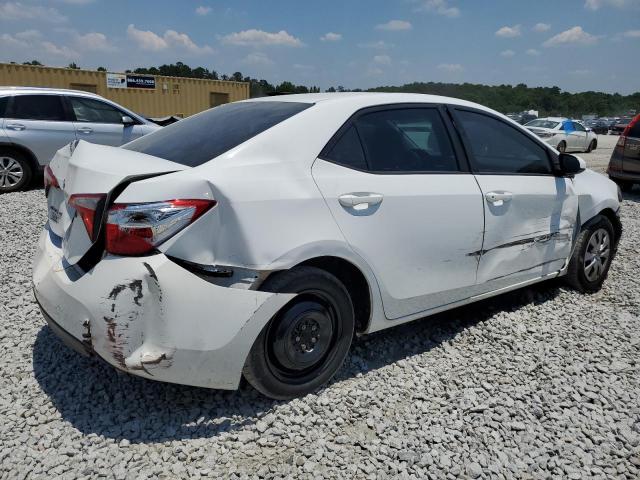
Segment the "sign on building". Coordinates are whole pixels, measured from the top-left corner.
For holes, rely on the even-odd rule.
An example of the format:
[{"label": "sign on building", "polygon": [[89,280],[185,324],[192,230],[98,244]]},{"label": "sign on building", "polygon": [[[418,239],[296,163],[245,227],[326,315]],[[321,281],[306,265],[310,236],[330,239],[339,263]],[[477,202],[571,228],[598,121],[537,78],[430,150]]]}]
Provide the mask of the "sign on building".
[{"label": "sign on building", "polygon": [[121,89],[132,88],[155,89],[155,77],[151,76],[128,74],[107,73],[106,78],[108,88],[119,88]]},{"label": "sign on building", "polygon": [[106,73],[107,88],[127,88],[126,75],[122,74],[110,73]]}]

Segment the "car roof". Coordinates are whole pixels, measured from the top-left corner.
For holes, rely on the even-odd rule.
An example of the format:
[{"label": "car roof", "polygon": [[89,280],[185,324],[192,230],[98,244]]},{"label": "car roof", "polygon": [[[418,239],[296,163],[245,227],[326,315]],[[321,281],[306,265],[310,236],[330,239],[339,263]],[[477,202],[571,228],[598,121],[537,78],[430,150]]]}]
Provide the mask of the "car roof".
[{"label": "car roof", "polygon": [[99,95],[89,92],[78,90],[57,88],[37,87],[7,86],[0,86],[0,96],[15,94],[32,94],[36,93],[41,94],[51,94],[66,95],[70,94],[95,98],[104,98]]},{"label": "car roof", "polygon": [[381,105],[399,103],[423,103],[448,104],[466,106],[493,112],[494,111],[484,106],[457,98],[426,94],[408,93],[364,92],[326,92],[324,93],[279,95],[243,100],[246,102],[264,101],[285,102],[295,102],[315,104],[325,104],[341,102],[356,103],[362,108],[369,106]]}]

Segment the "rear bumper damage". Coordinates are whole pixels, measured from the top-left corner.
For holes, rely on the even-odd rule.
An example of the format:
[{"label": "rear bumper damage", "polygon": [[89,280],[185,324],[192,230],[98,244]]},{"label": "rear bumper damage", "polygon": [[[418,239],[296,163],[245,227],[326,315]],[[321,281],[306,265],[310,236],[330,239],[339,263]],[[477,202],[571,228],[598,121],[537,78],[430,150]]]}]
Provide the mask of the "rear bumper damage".
[{"label": "rear bumper damage", "polygon": [[153,380],[212,388],[237,389],[246,357],[259,332],[280,308],[293,298],[295,294],[279,294],[215,285],[186,270],[162,254],[140,257],[123,257],[107,256],[90,271],[81,275],[64,263],[61,250],[56,244],[54,238],[46,228],[41,235],[33,269],[34,294],[51,328],[66,344],[85,353],[94,353],[118,369]]}]

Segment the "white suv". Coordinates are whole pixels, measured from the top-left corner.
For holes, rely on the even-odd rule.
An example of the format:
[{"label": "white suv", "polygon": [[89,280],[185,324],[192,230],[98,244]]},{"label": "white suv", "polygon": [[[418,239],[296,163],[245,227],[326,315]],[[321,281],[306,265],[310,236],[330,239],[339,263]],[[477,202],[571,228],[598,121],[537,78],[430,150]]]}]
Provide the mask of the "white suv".
[{"label": "white suv", "polygon": [[81,139],[100,144],[116,146],[121,145],[160,128],[151,122],[117,104],[97,95],[81,91],[27,87],[0,87],[0,193],[18,190],[29,184],[33,174],[47,165],[58,149],[75,140]]},{"label": "white suv", "polygon": [[479,105],[445,97],[404,94],[351,93],[295,95],[231,103],[208,110],[118,148],[81,143],[61,149],[44,172],[49,219],[42,233],[33,272],[34,293],[53,331],[81,352],[95,354],[122,370],[151,379],[215,388],[235,389],[242,375],[264,394],[278,399],[309,393],[330,379],[344,361],[354,335],[376,331],[547,279],[563,276],[578,290],[591,292],[601,288],[614,255],[621,231],[617,185],[604,176],[584,168],[584,162],[570,154],[559,154],[526,129],[497,113]]}]

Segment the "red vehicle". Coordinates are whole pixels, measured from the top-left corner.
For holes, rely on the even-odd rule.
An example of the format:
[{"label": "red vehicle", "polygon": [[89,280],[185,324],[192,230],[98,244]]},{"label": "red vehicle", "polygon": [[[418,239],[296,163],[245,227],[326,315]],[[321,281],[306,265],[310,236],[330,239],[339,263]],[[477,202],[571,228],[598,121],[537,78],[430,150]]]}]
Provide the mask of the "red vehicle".
[{"label": "red vehicle", "polygon": [[627,192],[631,190],[634,184],[640,184],[640,114],[631,119],[621,134],[612,154],[608,167],[607,172],[610,178],[618,184],[623,191]]}]

